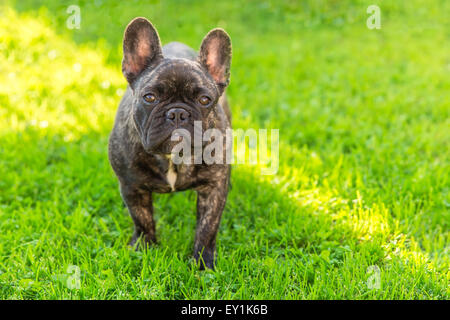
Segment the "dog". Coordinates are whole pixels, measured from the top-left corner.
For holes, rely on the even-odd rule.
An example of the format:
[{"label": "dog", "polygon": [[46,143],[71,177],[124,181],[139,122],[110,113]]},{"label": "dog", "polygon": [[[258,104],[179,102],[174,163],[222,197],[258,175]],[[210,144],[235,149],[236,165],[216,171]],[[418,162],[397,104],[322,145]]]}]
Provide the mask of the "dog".
[{"label": "dog", "polygon": [[136,248],[156,243],[155,224],[153,216],[152,193],[168,193],[192,189],[197,192],[197,221],[193,255],[201,269],[214,269],[216,258],[216,238],[230,183],[230,165],[225,163],[207,163],[174,164],[171,154],[175,143],[171,137],[175,129],[183,129],[194,135],[194,122],[201,123],[202,130],[215,129],[222,133],[231,128],[231,115],[224,90],[229,85],[232,50],[230,37],[223,29],[217,28],[212,30],[204,37],[198,53],[186,45],[178,42],[172,42],[162,47],[157,31],[147,19],[138,16],[129,23],[124,33],[122,71],[128,83],[127,88],[117,110],[114,126],[109,139],[108,152],[110,163],[118,179],[121,196],[129,212],[135,227],[130,244]]}]

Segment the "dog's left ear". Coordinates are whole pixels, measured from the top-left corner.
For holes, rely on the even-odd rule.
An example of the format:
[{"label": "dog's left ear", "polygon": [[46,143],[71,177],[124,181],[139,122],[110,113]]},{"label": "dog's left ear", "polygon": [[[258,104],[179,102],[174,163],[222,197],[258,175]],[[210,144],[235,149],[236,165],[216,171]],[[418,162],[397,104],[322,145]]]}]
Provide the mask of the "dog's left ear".
[{"label": "dog's left ear", "polygon": [[132,86],[137,77],[147,68],[158,63],[163,58],[160,40],[157,31],[147,19],[140,17],[132,20],[127,27],[124,34],[123,47],[123,52],[122,71],[131,86]]},{"label": "dog's left ear", "polygon": [[201,45],[199,57],[200,63],[205,67],[216,83],[221,94],[228,85],[230,76],[230,68],[232,52],[231,40],[228,34],[222,28],[217,28],[210,31],[203,40]]}]

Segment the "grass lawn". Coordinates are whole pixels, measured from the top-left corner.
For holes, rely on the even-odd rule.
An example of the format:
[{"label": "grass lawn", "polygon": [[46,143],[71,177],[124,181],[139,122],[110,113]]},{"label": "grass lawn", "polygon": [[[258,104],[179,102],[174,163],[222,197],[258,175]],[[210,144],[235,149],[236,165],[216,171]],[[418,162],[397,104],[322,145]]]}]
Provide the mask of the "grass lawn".
[{"label": "grass lawn", "polygon": [[[0,299],[450,299],[450,227],[449,167],[450,151],[450,1],[375,1],[250,1],[243,6],[242,1],[53,1],[8,0],[0,8]],[[219,231],[217,271],[199,272],[191,257],[195,225],[195,192],[187,192],[156,196],[155,210],[160,244],[144,252],[135,252],[126,246],[134,227],[120,197],[117,181],[107,160],[107,141],[117,106],[127,84],[121,73],[121,41],[125,26],[134,16],[144,16],[153,21],[164,43],[178,39],[197,49],[205,33],[215,26],[226,28],[233,41],[232,77],[228,93],[233,113],[233,128],[280,128],[280,169],[275,176],[263,176],[257,166],[234,165],[232,173],[232,187]],[[381,30],[368,30],[366,8],[373,3],[381,7]],[[81,9],[81,29],[67,29],[67,6],[77,3]]]}]

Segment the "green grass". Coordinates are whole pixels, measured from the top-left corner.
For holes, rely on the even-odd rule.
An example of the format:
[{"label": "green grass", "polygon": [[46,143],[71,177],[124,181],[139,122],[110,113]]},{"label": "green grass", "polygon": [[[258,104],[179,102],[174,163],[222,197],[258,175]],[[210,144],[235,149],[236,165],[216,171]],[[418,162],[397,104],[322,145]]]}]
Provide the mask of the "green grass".
[{"label": "green grass", "polygon": [[[0,7],[0,299],[422,299],[450,299],[450,260],[449,136],[450,87],[449,1],[401,1],[252,1],[243,7],[240,1],[154,1],[45,1],[45,6],[36,1],[19,0]],[[280,170],[276,176],[262,176],[257,167],[235,165],[232,175],[233,188],[229,196],[218,237],[218,271],[199,272],[191,258],[195,221],[195,192],[156,196],[155,207],[160,244],[145,252],[134,252],[126,246],[134,226],[119,196],[117,181],[107,161],[107,141],[117,106],[127,84],[120,71],[122,33],[127,23],[135,16],[147,16],[158,29],[163,43],[178,39],[196,48],[209,29],[218,26],[226,28],[233,40],[232,80],[228,90],[236,128],[280,128]],[[82,12],[81,30],[70,30],[65,27],[67,5],[78,3]],[[381,7],[382,29],[366,29],[366,6],[376,3]],[[369,266],[380,268],[381,289],[367,287]],[[67,287],[70,265],[80,268],[80,290]]]}]

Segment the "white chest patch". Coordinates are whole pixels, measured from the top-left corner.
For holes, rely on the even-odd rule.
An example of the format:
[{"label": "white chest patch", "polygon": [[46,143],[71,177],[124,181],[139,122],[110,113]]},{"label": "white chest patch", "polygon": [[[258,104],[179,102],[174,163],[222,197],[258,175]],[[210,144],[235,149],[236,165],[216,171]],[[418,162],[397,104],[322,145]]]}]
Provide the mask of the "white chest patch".
[{"label": "white chest patch", "polygon": [[177,175],[174,169],[173,161],[169,160],[169,165],[167,174],[166,179],[169,184],[171,187],[172,191],[175,191],[175,185],[177,177]]}]

